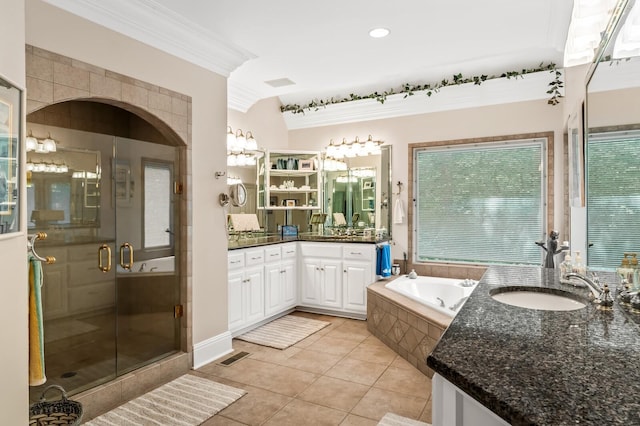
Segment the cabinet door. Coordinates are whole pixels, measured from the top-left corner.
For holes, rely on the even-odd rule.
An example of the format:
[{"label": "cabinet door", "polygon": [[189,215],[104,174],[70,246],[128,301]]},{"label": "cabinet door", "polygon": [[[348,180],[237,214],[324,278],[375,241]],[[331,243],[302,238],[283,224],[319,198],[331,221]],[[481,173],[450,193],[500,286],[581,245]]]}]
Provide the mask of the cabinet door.
[{"label": "cabinet door", "polygon": [[260,320],[264,318],[264,274],[263,267],[256,267],[245,270],[245,282],[246,290],[245,294],[246,322],[249,323]]},{"label": "cabinet door", "polygon": [[283,308],[283,290],[282,286],[283,276],[281,264],[278,262],[271,264],[267,264],[265,267],[265,312],[267,316],[277,312]]},{"label": "cabinet door", "polygon": [[323,261],[321,267],[321,293],[322,297],[321,304],[323,306],[337,308],[342,308],[342,275],[341,262],[337,261]]},{"label": "cabinet door", "polygon": [[283,294],[283,308],[289,308],[297,305],[297,284],[296,265],[295,260],[282,262],[281,269],[282,275],[281,279]]},{"label": "cabinet door", "polygon": [[243,303],[244,275],[242,271],[236,271],[228,273],[228,321],[229,329],[232,330],[239,328],[244,324]]},{"label": "cabinet door", "polygon": [[372,265],[368,262],[363,262],[352,261],[343,263],[343,269],[344,279],[343,283],[344,293],[344,308],[350,310],[354,310],[362,312],[366,312],[366,288],[371,282],[371,273]]},{"label": "cabinet door", "polygon": [[321,275],[321,261],[317,259],[303,259],[302,269],[302,275],[301,289],[302,291],[301,300],[303,304],[319,305],[321,303],[319,283],[319,278]]}]

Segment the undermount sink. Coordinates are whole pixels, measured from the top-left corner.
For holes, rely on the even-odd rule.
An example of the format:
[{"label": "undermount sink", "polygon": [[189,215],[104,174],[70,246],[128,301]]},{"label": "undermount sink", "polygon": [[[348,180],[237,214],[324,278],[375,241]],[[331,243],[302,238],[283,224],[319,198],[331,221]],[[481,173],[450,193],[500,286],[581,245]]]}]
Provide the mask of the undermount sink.
[{"label": "undermount sink", "polygon": [[569,292],[551,289],[543,289],[536,287],[505,287],[495,289],[489,293],[494,300],[510,305],[530,309],[553,311],[569,311],[581,309],[587,306],[586,302],[582,301],[580,297]]}]

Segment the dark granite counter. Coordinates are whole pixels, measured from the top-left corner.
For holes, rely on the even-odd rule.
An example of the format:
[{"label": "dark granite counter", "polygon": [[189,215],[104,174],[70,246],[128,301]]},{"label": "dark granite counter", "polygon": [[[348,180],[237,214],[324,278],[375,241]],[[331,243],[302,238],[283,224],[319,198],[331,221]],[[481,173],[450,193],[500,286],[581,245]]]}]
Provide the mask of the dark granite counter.
[{"label": "dark granite counter", "polygon": [[[585,299],[589,294],[588,290],[576,288],[559,283],[559,271],[535,267],[499,266],[489,268],[468,300],[452,322],[427,360],[429,367],[512,425],[640,425],[640,329],[637,319],[640,315],[623,308],[616,301],[612,310],[604,311],[592,304],[575,311],[545,311],[521,308],[497,302],[490,295],[490,290],[505,286],[530,286],[569,291]],[[609,284],[613,297],[618,280],[614,273],[601,273],[601,282]]]},{"label": "dark granite counter", "polygon": [[365,243],[369,244],[381,242],[386,240],[376,240],[375,237],[351,236],[335,236],[321,235],[305,233],[306,234],[300,234],[296,237],[264,236],[248,237],[242,237],[237,239],[232,239],[228,241],[228,249],[231,250],[269,245],[277,244],[295,241],[310,241],[336,243]]}]

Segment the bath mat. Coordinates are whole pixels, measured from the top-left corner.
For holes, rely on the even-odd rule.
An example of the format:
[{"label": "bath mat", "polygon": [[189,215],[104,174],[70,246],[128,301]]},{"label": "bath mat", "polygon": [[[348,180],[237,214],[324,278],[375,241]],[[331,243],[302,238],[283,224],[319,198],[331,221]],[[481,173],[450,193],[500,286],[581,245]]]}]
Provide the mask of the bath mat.
[{"label": "bath mat", "polygon": [[44,338],[45,342],[51,342],[98,330],[100,328],[94,325],[78,320],[72,319],[70,320],[63,320],[49,324],[45,323]]},{"label": "bath mat", "polygon": [[265,346],[281,349],[285,349],[300,341],[330,324],[329,322],[321,321],[293,315],[286,315],[244,334],[237,337],[237,339]]},{"label": "bath mat", "polygon": [[431,426],[430,424],[423,422],[404,417],[391,413],[387,413],[380,421],[378,424],[380,426]]},{"label": "bath mat", "polygon": [[197,376],[186,374],[176,379],[122,405],[84,424],[86,425],[97,426],[135,425],[194,426],[200,424],[246,394],[246,391],[222,384]]}]

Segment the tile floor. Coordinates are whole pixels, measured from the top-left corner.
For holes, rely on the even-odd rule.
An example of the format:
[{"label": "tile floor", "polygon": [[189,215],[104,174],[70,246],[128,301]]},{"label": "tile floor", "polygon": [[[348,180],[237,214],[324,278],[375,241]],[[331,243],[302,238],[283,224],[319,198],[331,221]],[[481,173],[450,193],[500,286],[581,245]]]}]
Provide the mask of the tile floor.
[{"label": "tile floor", "polygon": [[228,355],[191,373],[246,390],[246,395],[207,421],[203,425],[323,425],[375,425],[388,412],[429,423],[431,422],[431,380],[390,349],[367,331],[366,322],[322,315],[297,312],[293,314],[331,322],[330,325],[293,346],[282,351],[233,339],[234,352],[245,351],[251,354],[227,367],[219,363],[233,354]]}]

